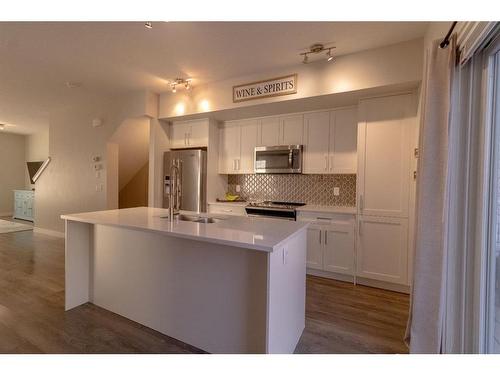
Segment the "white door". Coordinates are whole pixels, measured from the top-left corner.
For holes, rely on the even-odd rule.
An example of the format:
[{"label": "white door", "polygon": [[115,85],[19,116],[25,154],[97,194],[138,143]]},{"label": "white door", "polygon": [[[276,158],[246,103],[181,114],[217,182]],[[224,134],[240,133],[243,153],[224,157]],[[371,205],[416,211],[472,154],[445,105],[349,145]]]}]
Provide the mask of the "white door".
[{"label": "white door", "polygon": [[232,124],[219,129],[220,135],[219,158],[219,165],[218,172],[221,174],[234,174],[238,173],[238,165],[240,157],[240,128],[238,124]]},{"label": "white door", "polygon": [[409,205],[410,157],[411,153],[410,138],[410,131],[416,116],[412,111],[413,96],[409,94],[364,100],[360,102],[360,121],[358,125],[358,158],[359,162],[358,185],[358,199],[359,213],[365,215],[399,217],[407,217]]},{"label": "white door", "polygon": [[329,172],[337,174],[352,174],[356,173],[357,167],[357,108],[354,107],[350,108],[340,109],[331,112],[330,135]]},{"label": "white door", "polygon": [[202,120],[190,121],[190,126],[188,130],[188,136],[187,138],[189,147],[208,147],[208,120],[204,119]]},{"label": "white door", "polygon": [[408,273],[408,219],[404,218],[370,217],[372,216],[358,216],[358,235],[356,259],[357,270],[356,271],[357,276],[362,277],[399,284],[408,285],[407,277]]},{"label": "white door", "polygon": [[182,148],[189,147],[188,141],[189,135],[191,131],[191,127],[190,123],[186,122],[175,122],[170,126],[171,131],[170,148]]},{"label": "white door", "polygon": [[282,133],[280,143],[282,145],[300,145],[304,143],[303,136],[303,131],[304,119],[303,115],[293,115],[295,116],[281,117],[281,131]]},{"label": "white door", "polygon": [[354,267],[355,243],[354,226],[354,222],[337,222],[327,226],[326,225],[323,232],[324,246],[324,256],[323,260],[324,264],[324,270],[349,275],[354,275]]},{"label": "white door", "polygon": [[279,118],[266,118],[261,120],[259,140],[259,146],[275,146],[280,144],[280,139],[281,127]]},{"label": "white door", "polygon": [[240,122],[241,140],[241,150],[240,163],[238,173],[250,174],[254,173],[254,157],[255,148],[257,145],[258,132],[259,120],[249,120]]},{"label": "white door", "polygon": [[323,270],[323,253],[322,236],[322,232],[321,228],[316,226],[310,225],[307,231],[307,260],[306,262],[307,268]]},{"label": "white door", "polygon": [[319,174],[328,173],[328,158],[329,136],[330,112],[316,112],[312,113],[306,114],[304,119],[305,127],[304,154],[304,173]]}]

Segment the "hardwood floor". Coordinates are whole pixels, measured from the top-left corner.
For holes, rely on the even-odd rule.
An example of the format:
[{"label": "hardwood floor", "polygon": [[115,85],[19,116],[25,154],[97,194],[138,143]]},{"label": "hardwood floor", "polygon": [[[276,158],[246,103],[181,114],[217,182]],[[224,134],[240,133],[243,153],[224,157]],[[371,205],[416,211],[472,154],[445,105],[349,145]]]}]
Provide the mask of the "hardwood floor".
[{"label": "hardwood floor", "polygon": [[409,304],[409,295],[342,282],[308,275],[306,294],[306,327],[296,349],[296,353],[407,353],[408,349],[403,341],[408,314]]},{"label": "hardwood floor", "polygon": [[[64,240],[28,231],[0,234],[0,353],[201,353],[197,349],[89,303],[64,313]],[[402,340],[407,317],[408,295],[314,277],[307,277],[306,327],[295,353],[404,353],[408,351]]]}]

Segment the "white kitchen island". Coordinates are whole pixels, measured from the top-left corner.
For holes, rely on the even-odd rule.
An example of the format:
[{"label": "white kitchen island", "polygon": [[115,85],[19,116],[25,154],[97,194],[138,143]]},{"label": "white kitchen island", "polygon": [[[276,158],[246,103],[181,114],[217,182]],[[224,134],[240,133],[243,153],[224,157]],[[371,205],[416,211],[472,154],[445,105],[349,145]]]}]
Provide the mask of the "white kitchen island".
[{"label": "white kitchen island", "polygon": [[196,347],[211,353],[292,353],[302,333],[305,323],[306,223],[279,220],[215,215],[223,220],[213,223],[204,223],[176,220],[172,223],[166,218],[169,210],[141,207],[137,208],[62,215],[66,222],[65,306],[67,310],[88,302],[92,303]]}]

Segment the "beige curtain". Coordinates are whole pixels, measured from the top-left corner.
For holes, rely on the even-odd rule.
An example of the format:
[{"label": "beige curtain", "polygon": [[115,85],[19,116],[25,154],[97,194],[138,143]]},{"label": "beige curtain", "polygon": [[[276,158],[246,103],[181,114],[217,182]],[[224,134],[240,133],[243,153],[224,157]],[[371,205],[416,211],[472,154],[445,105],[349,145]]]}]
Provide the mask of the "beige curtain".
[{"label": "beige curtain", "polygon": [[414,267],[414,278],[411,296],[410,315],[407,326],[406,339],[411,353],[441,353],[442,349],[446,293],[445,289],[447,256],[445,241],[446,196],[447,192],[448,132],[450,109],[452,78],[455,62],[455,38],[453,38],[449,46],[444,49],[439,48],[440,40],[435,41],[427,55],[422,101],[422,119],[420,127],[420,157],[418,167]]}]

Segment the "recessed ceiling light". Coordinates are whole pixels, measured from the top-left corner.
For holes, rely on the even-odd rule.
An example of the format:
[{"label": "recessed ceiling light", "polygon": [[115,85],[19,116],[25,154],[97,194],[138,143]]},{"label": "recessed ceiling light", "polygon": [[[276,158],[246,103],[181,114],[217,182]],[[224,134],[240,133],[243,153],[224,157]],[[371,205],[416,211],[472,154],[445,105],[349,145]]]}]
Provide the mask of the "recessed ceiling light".
[{"label": "recessed ceiling light", "polygon": [[151,29],[153,28],[152,23],[153,22],[145,22],[145,24],[144,24],[147,29]]}]

